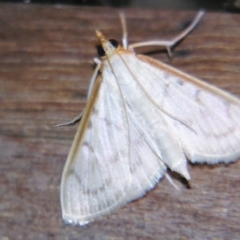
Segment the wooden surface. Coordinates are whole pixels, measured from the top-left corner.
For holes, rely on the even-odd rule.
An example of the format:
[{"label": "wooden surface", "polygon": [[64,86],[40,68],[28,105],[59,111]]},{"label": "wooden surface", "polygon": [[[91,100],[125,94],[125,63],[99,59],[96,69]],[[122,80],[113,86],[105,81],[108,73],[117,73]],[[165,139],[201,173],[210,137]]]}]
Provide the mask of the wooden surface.
[{"label": "wooden surface", "polygon": [[[92,59],[96,56],[96,47],[97,41],[94,30],[99,29],[110,38],[121,39],[121,31],[117,9],[28,5],[18,4],[0,4],[0,240],[21,239],[144,239],[239,239],[240,233],[240,161],[227,165],[220,164],[214,166],[189,164],[189,170],[192,177],[190,189],[178,179],[174,179],[181,192],[176,191],[164,177],[145,197],[129,204],[115,213],[83,228],[67,226],[62,222],[59,195],[59,187],[62,170],[76,130],[77,126],[55,128],[54,125],[71,119],[82,110],[86,102],[86,92],[93,69]],[[138,49],[142,52],[151,52],[151,56],[240,96],[240,15],[208,12],[194,31],[174,49],[174,56],[170,61],[165,51],[153,51],[158,48]],[[194,17],[195,12],[180,12],[157,10],[141,10],[131,9],[126,11],[130,42],[134,42],[174,36],[182,30],[188,21]]]}]

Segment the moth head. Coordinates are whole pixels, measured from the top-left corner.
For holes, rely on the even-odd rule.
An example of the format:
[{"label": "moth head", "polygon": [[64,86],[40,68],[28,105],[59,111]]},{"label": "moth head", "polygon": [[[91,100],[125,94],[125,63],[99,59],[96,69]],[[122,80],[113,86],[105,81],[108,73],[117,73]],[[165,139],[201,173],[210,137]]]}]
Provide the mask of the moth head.
[{"label": "moth head", "polygon": [[100,31],[96,30],[96,34],[101,44],[102,45],[98,46],[98,53],[100,57],[110,56],[111,54],[115,53],[116,49],[118,49],[118,43],[117,41],[113,39],[107,40],[106,38]]}]

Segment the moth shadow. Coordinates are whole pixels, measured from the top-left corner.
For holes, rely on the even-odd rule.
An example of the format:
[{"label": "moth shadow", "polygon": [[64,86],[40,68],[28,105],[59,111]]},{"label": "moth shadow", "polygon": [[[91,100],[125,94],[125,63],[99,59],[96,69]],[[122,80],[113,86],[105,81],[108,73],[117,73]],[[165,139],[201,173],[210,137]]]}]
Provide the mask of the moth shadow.
[{"label": "moth shadow", "polygon": [[144,51],[138,52],[138,54],[143,55],[152,56],[150,57],[155,57],[159,55],[159,56],[165,54],[169,61],[170,61],[175,58],[183,58],[190,57],[192,53],[190,50],[182,49],[184,50],[179,50],[175,51],[174,49],[175,47],[172,49],[171,56],[168,55],[167,50],[163,48],[164,49],[153,50],[145,49]]},{"label": "moth shadow", "polygon": [[168,172],[168,173],[173,180],[174,178],[174,180],[179,182],[183,185],[188,189],[192,189],[191,188],[190,182],[183,177],[179,174],[175,172],[174,172],[169,169]]}]

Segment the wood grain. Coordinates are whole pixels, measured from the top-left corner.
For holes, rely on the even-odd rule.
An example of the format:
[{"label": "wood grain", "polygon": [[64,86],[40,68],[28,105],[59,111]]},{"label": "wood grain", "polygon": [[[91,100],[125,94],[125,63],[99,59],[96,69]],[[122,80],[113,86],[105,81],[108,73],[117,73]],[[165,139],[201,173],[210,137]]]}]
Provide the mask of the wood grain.
[{"label": "wood grain", "polygon": [[[110,38],[121,39],[121,31],[117,9],[105,8],[90,8],[63,6],[49,6],[14,4],[0,4],[0,239],[112,239],[116,240],[129,239],[239,239],[240,229],[240,161],[229,165],[220,164],[213,166],[188,164],[192,179],[190,188],[176,178],[175,180],[181,191],[177,191],[163,178],[156,187],[143,198],[133,202],[108,217],[82,228],[63,225],[59,197],[59,189],[61,173],[76,130],[77,126],[57,128],[53,125],[72,119],[83,109],[86,102],[86,92],[93,69],[92,59],[96,56],[97,39],[94,32],[97,28]],[[240,96],[240,15],[208,12],[194,31],[174,49],[174,57],[170,60],[165,51],[157,48],[145,48],[137,51],[150,52],[151,56]],[[194,16],[195,12],[127,9],[126,11],[130,42],[163,38],[169,38],[179,33]]]}]

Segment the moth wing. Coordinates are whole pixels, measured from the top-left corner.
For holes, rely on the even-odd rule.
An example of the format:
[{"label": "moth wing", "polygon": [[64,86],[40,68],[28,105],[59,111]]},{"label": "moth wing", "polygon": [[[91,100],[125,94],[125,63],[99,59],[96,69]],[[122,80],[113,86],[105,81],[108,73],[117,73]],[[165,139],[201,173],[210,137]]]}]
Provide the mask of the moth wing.
[{"label": "moth wing", "polygon": [[[66,162],[63,173],[61,183],[61,202],[63,219],[68,223],[83,225],[113,211],[128,202],[141,196],[148,190],[153,187],[158,180],[165,173],[165,166],[161,161],[155,151],[154,153],[145,138],[140,138],[143,134],[140,129],[135,126],[127,115],[121,93],[115,79],[108,79],[102,78],[98,78],[95,83],[85,111]],[[149,161],[144,161],[143,153],[149,157]]]},{"label": "moth wing", "polygon": [[226,162],[226,163],[237,160],[240,156],[240,101],[235,97],[217,88],[188,75],[162,63],[145,56],[128,54],[122,54],[122,58],[126,64],[131,67],[131,71],[135,79],[151,103],[161,109],[161,115],[165,121],[165,129],[178,144],[183,150],[188,159],[194,162],[205,162],[209,163]]}]

